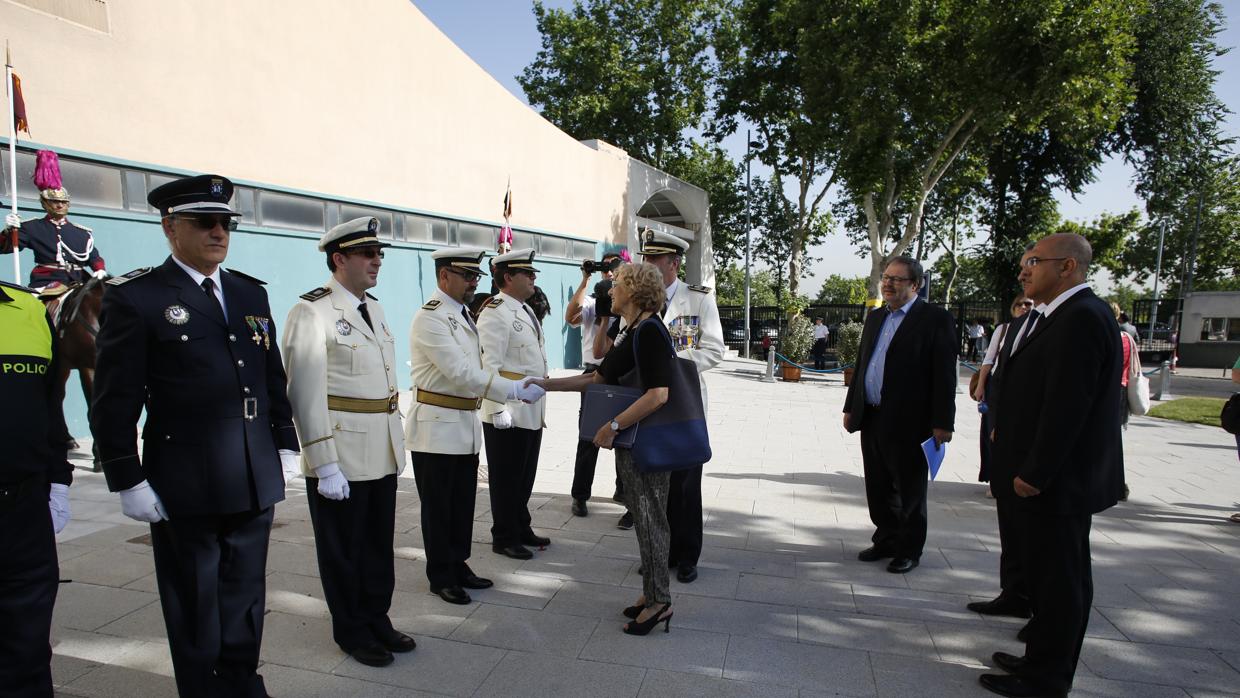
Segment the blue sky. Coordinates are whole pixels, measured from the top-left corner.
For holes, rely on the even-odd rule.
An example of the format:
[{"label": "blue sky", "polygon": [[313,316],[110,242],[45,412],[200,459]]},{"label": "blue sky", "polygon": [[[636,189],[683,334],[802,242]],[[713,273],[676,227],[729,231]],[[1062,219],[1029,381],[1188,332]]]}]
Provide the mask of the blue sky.
[{"label": "blue sky", "polygon": [[[525,96],[514,77],[535,58],[541,45],[532,10],[532,2],[525,0],[412,0],[414,4],[469,56],[523,102]],[[1100,165],[1095,182],[1074,199],[1066,195],[1059,195],[1061,214],[1068,219],[1088,221],[1105,212],[1122,212],[1142,205],[1132,190],[1130,169],[1120,159],[1111,159]],[[1221,72],[1215,89],[1232,113],[1225,125],[1225,131],[1240,139],[1240,51],[1233,50],[1240,44],[1240,0],[1223,0],[1222,4],[1228,25],[1220,38],[1220,45],[1234,48],[1215,63]],[[813,295],[827,274],[868,275],[868,262],[840,235],[834,235],[826,243],[810,251],[822,260],[814,265],[803,287]],[[725,145],[735,154],[743,156],[744,138],[742,134],[725,141]],[[544,0],[547,7],[570,7],[573,0]]]}]

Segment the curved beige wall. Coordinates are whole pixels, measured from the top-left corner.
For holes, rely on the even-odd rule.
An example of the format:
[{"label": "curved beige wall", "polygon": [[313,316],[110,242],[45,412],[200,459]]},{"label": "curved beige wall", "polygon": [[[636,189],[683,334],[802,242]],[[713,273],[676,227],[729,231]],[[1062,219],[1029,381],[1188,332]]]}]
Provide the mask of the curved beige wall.
[{"label": "curved beige wall", "polygon": [[0,25],[11,42],[15,70],[22,76],[33,140],[50,145],[165,166],[220,173],[234,178],[495,222],[509,175],[514,193],[514,225],[602,240],[625,241],[627,158],[620,150],[589,148],[565,134],[514,97],[454,45],[407,0],[219,0],[110,0],[109,34],[85,28],[8,0],[0,0]]}]

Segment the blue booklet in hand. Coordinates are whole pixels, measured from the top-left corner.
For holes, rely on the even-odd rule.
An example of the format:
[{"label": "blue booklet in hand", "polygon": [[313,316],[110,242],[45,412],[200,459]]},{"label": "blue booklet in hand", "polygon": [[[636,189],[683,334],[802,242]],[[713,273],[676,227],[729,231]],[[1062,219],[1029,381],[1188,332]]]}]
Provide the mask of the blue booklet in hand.
[{"label": "blue booklet in hand", "polygon": [[[579,440],[592,441],[600,428],[611,421],[641,397],[644,392],[640,389],[613,385],[591,384],[585,389],[579,425]],[[633,424],[619,432],[613,442],[613,447],[632,448],[639,424]]]},{"label": "blue booklet in hand", "polygon": [[929,469],[931,480],[935,480],[947,453],[947,443],[937,445],[933,435],[921,444]]}]

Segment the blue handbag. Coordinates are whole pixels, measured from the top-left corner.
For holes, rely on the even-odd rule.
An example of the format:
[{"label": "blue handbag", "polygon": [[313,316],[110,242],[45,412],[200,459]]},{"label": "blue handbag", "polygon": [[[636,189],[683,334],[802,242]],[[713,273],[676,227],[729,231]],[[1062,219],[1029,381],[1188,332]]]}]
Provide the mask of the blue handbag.
[{"label": "blue handbag", "polygon": [[638,324],[631,332],[635,364],[634,369],[620,378],[620,385],[645,390],[637,360],[638,336],[643,325],[651,323],[658,327],[666,342],[667,351],[673,364],[669,379],[667,402],[659,409],[641,420],[631,451],[635,466],[642,472],[669,472],[697,467],[709,461],[712,457],[697,367],[691,360],[679,357],[666,327],[659,318],[651,317]]}]

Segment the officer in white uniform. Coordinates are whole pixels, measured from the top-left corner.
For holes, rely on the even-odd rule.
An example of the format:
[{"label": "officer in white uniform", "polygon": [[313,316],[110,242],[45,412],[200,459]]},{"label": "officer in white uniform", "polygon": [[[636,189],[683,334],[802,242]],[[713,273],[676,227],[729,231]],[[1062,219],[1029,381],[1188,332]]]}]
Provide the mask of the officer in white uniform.
[{"label": "officer in white uniform", "polygon": [[[715,295],[707,287],[685,284],[678,279],[678,272],[690,243],[673,235],[650,229],[641,232],[639,251],[644,261],[657,267],[663,274],[668,301],[662,316],[675,343],[679,355],[694,362],[700,374],[722,362],[725,346]],[[703,529],[701,487],[703,468],[699,467],[672,472],[668,500],[668,518],[671,530],[669,565],[677,568],[677,579],[684,584],[697,579],[697,565],[703,544]],[[706,384],[704,378],[701,382],[703,406],[708,407]]]},{"label": "officer in white uniform", "polygon": [[470,555],[477,481],[478,455],[482,443],[481,424],[477,414],[484,398],[501,403],[513,398],[533,403],[541,398],[544,391],[536,386],[522,387],[522,380],[513,380],[483,366],[477,329],[467,309],[482,275],[480,264],[486,252],[480,249],[448,248],[433,253],[438,289],[414,317],[409,337],[414,403],[406,419],[405,435],[421,503],[421,523],[431,592],[451,603],[464,604],[471,601],[464,589],[490,588],[492,581],[476,576],[466,563]]},{"label": "officer in white uniform", "polygon": [[403,431],[398,406],[394,339],[380,305],[366,290],[375,287],[386,243],[379,241],[379,220],[364,216],[331,228],[320,240],[317,248],[325,253],[331,276],[325,285],[304,294],[288,315],[282,349],[289,384],[288,393],[301,447],[302,472],[305,476],[321,576],[336,643],[360,663],[383,667],[393,662],[393,652],[413,651],[415,640],[394,629],[388,616],[394,585],[393,536],[398,473],[404,469]]},{"label": "officer in white uniform", "polygon": [[[550,539],[533,533],[528,505],[536,474],[544,423],[545,401],[528,404],[515,400],[500,402],[485,400],[483,404],[483,429],[488,460],[489,486],[493,524],[491,529],[493,551],[518,560],[530,559],[533,553],[525,546],[544,547],[550,544]],[[493,258],[495,281],[499,291],[483,307],[477,321],[484,367],[512,380],[518,380],[528,375],[547,376],[547,365],[542,328],[533,311],[526,303],[534,293],[537,270],[533,264],[535,253],[534,249],[521,249]]]}]

